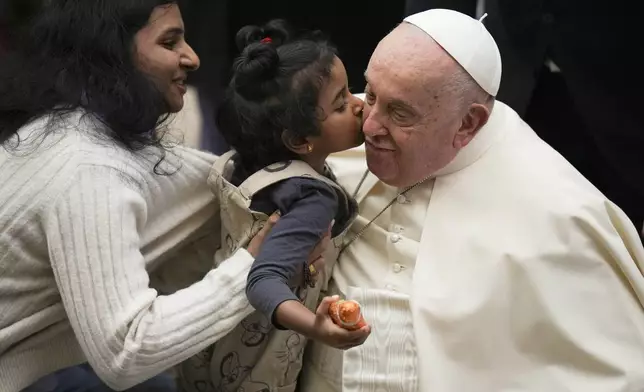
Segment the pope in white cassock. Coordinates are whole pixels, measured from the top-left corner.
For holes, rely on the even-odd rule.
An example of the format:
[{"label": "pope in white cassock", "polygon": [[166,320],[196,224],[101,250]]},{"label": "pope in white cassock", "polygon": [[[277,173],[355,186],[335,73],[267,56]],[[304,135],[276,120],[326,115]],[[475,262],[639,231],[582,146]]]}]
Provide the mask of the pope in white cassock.
[{"label": "pope in white cassock", "polygon": [[367,67],[364,118],[365,146],[339,154],[329,161],[343,186],[355,193],[360,206],[360,216],[347,236],[327,290],[360,301],[373,332],[363,346],[344,352],[313,343],[309,348],[299,390],[306,392],[349,391],[493,392],[506,391],[556,392],[560,391],[591,392],[644,391],[644,251],[637,232],[624,213],[575,170],[564,158],[542,141],[512,109],[494,99],[501,81],[501,59],[496,43],[481,22],[454,11],[432,10],[410,16],[379,43]]}]

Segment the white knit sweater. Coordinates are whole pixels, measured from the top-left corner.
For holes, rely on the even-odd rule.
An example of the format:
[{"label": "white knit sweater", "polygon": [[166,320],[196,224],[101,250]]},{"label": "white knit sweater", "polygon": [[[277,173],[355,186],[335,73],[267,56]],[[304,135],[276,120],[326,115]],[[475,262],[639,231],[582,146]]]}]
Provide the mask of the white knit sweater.
[{"label": "white knit sweater", "polygon": [[[219,241],[219,224],[214,197],[207,186],[206,179],[215,157],[201,152],[177,147],[160,168],[176,173],[166,176],[153,174],[158,155],[151,149],[135,154],[120,148],[104,137],[104,127],[94,120],[77,112],[54,126],[56,132],[41,138],[45,118],[34,122],[19,131],[22,141],[17,149],[0,149],[0,392],[16,392],[55,370],[88,361],[100,377],[113,389],[125,389],[155,375],[184,360],[217,341],[252,311],[245,297],[245,281],[253,258],[242,249],[215,270],[209,271]],[[165,281],[173,287],[195,278],[187,288],[165,296],[151,287],[150,276],[159,274],[167,266],[172,267]],[[161,286],[160,278],[153,281]]]}]

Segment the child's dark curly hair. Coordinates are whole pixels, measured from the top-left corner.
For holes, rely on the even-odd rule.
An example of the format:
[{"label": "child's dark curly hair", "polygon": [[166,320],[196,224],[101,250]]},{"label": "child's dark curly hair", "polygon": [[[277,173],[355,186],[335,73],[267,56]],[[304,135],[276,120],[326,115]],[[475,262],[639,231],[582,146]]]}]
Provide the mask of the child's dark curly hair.
[{"label": "child's dark curly hair", "polygon": [[239,153],[236,159],[238,176],[245,177],[272,163],[299,158],[285,146],[285,140],[300,141],[306,137],[320,135],[321,114],[318,104],[320,90],[323,84],[329,77],[337,50],[317,33],[298,39],[291,40],[286,24],[280,20],[274,20],[263,27],[246,26],[237,33],[236,42],[242,53],[234,62],[233,75],[224,100],[218,112],[217,125],[228,144]]}]

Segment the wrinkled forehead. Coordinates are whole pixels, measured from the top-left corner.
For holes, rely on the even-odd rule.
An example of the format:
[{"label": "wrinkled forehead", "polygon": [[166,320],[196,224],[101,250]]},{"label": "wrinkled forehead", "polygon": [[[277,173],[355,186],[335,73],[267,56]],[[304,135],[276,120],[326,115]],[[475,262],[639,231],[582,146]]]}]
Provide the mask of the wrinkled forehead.
[{"label": "wrinkled forehead", "polygon": [[444,84],[456,64],[444,50],[423,31],[412,25],[403,23],[380,41],[371,58],[365,74],[368,82],[380,95],[395,95],[398,100],[403,94],[407,100],[413,100],[421,104],[426,100],[434,97]]}]

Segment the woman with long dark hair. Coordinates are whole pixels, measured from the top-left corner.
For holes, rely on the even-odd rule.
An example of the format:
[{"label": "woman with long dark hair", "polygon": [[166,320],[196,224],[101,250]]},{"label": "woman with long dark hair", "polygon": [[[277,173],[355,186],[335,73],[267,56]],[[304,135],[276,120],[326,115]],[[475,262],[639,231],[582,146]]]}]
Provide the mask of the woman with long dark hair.
[{"label": "woman with long dark hair", "polygon": [[[115,389],[126,389],[160,373],[214,343],[252,311],[244,292],[247,274],[265,231],[214,271],[211,260],[220,241],[216,204],[206,180],[215,157],[172,144],[162,130],[168,115],[182,109],[187,74],[200,66],[198,57],[184,39],[184,26],[177,3],[171,0],[47,0],[12,50],[0,63],[0,281],[0,391],[18,392],[48,374],[86,362],[106,384]],[[174,265],[171,275],[161,273],[166,265]]]}]

